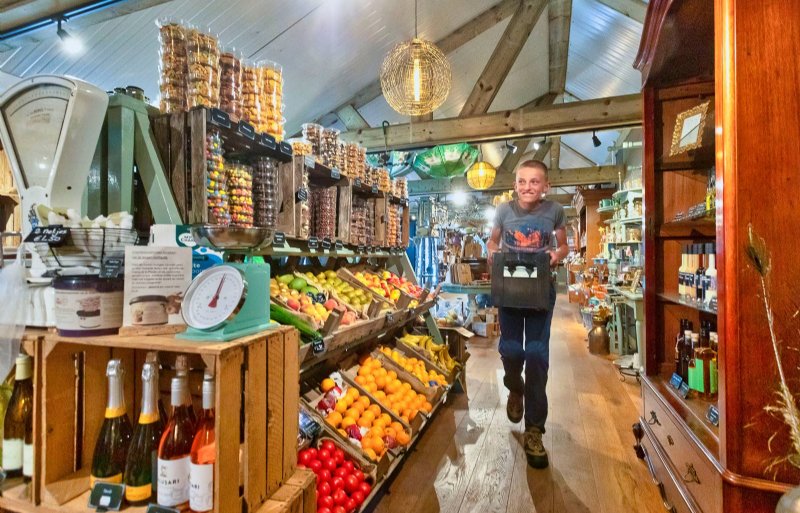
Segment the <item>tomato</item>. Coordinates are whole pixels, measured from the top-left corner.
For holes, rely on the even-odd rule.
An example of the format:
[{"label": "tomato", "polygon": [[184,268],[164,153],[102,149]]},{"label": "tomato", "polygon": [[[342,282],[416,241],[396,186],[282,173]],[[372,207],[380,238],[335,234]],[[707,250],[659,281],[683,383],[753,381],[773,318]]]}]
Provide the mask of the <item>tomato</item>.
[{"label": "tomato", "polygon": [[348,475],[345,479],[345,483],[344,488],[347,493],[350,494],[359,490],[360,490],[360,483],[355,475]]},{"label": "tomato", "polygon": [[322,450],[326,450],[330,452],[334,451],[336,448],[335,444],[330,440],[323,440],[320,446]]},{"label": "tomato", "polygon": [[332,513],[330,509],[326,507],[322,507],[324,508],[319,508],[317,509],[317,513]]},{"label": "tomato", "polygon": [[346,478],[346,477],[351,474],[343,467],[339,467],[334,471],[333,475],[336,477]]},{"label": "tomato", "polygon": [[318,455],[318,450],[312,447],[307,449],[306,450],[310,456],[311,459],[317,459]]},{"label": "tomato", "polygon": [[321,507],[329,508],[329,509],[334,507],[334,502],[332,497],[330,496],[320,496],[317,500],[317,504],[318,508],[323,508]]},{"label": "tomato", "polygon": [[360,506],[364,501],[366,497],[361,490],[360,490],[353,492],[350,496],[357,504],[357,506]]},{"label": "tomato", "polygon": [[365,480],[365,476],[363,472],[358,469],[354,469],[352,473],[358,480],[360,484],[362,482]]},{"label": "tomato", "polygon": [[317,473],[316,472],[317,478],[317,482],[319,483],[324,482],[328,482],[330,481],[332,476],[330,471],[324,468]]},{"label": "tomato", "polygon": [[338,489],[334,491],[333,496],[331,496],[335,505],[339,506],[343,506],[349,499],[347,495],[343,489]]},{"label": "tomato", "polygon": [[322,461],[323,468],[328,470],[329,472],[333,472],[337,469],[337,465],[336,461],[332,458],[328,458]]},{"label": "tomato", "polygon": [[344,507],[342,506],[336,506],[332,511],[331,513],[347,513]]},{"label": "tomato", "polygon": [[323,449],[318,452],[317,459],[324,461],[325,460],[331,457],[332,455],[331,451],[325,450],[327,449]]},{"label": "tomato", "polygon": [[358,505],[354,499],[350,498],[345,502],[344,506],[346,510],[348,513],[352,513],[357,509]]},{"label": "tomato", "polygon": [[353,462],[351,461],[346,461],[340,465],[344,468],[347,469],[348,474],[351,474],[355,472],[355,466]]},{"label": "tomato", "polygon": [[332,490],[336,491],[337,490],[343,490],[344,486],[345,483],[343,478],[339,477],[334,477],[331,481],[331,486]]},{"label": "tomato", "polygon": [[338,465],[342,465],[345,460],[345,456],[344,453],[340,448],[339,450],[338,448],[334,450],[332,454]]},{"label": "tomato", "polygon": [[309,469],[315,472],[315,474],[319,472],[322,468],[322,462],[319,460],[314,459],[310,462],[308,466]]},{"label": "tomato", "polygon": [[298,455],[298,464],[303,466],[308,467],[309,463],[314,459],[308,449],[300,451]]},{"label": "tomato", "polygon": [[319,482],[317,488],[317,492],[318,496],[327,496],[331,495],[332,491],[332,489],[330,483],[326,482]]},{"label": "tomato", "polygon": [[360,484],[359,482],[359,487],[360,491],[364,494],[365,497],[369,496],[369,495],[371,491],[371,486],[369,483],[365,482],[361,482]]}]

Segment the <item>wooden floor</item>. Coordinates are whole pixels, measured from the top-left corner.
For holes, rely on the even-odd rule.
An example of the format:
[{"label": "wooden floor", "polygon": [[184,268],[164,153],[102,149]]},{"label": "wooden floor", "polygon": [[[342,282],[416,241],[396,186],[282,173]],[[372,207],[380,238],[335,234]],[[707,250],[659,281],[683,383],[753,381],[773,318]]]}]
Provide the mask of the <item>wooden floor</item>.
[{"label": "wooden floor", "polygon": [[471,357],[467,365],[468,393],[450,399],[451,403],[439,413],[375,509],[375,513],[485,513],[489,512],[528,513],[663,513],[663,507],[644,463],[635,457],[631,429],[639,410],[639,386],[633,377],[622,383],[609,359],[588,354],[585,329],[580,325],[577,306],[568,304],[565,296],[559,296],[552,327],[548,391],[550,410],[544,439],[551,466],[543,471],[528,468],[521,444],[522,424],[510,424],[505,411],[507,392],[502,384],[503,373],[496,340],[476,339],[469,345]]}]

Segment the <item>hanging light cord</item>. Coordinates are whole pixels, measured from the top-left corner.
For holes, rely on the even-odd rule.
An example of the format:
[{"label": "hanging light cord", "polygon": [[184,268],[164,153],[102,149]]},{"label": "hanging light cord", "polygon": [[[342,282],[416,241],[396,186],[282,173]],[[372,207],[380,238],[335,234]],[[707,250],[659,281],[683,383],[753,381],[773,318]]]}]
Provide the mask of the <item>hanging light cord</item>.
[{"label": "hanging light cord", "polygon": [[416,0],[414,2],[415,11],[414,9],[415,38],[419,37],[418,36],[418,15],[417,17],[418,1]]}]

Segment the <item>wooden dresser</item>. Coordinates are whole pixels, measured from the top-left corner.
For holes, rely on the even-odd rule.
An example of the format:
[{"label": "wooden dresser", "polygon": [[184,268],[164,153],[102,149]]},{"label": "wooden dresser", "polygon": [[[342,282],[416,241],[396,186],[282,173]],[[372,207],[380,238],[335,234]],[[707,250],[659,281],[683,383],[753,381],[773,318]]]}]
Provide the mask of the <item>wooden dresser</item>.
[{"label": "wooden dresser", "polygon": [[[636,66],[642,73],[644,106],[644,175],[646,287],[645,296],[645,374],[642,380],[642,413],[634,428],[637,453],[646,461],[668,511],[684,513],[772,513],[780,495],[800,482],[800,470],[785,464],[769,469],[770,460],[789,454],[789,432],[780,419],[765,412],[764,407],[775,403],[779,377],[761,291],[761,278],[746,255],[749,229],[763,239],[771,257],[767,285],[775,316],[776,337],[783,343],[781,357],[795,395],[800,401],[800,335],[800,316],[794,317],[799,302],[793,285],[800,281],[800,216],[800,93],[800,2],[784,0],[650,0]],[[683,395],[669,383],[675,369],[676,339],[681,319],[692,320],[696,332],[701,321],[715,321],[719,338],[719,395],[714,401]],[[718,288],[718,311],[679,299],[678,269],[685,244],[715,244]],[[676,123],[693,108],[706,108],[706,126],[700,130],[701,146],[684,151],[671,152]],[[675,221],[677,215],[705,198],[708,175],[715,177],[716,209],[712,217]],[[707,417],[710,405],[718,407],[718,425]]]}]

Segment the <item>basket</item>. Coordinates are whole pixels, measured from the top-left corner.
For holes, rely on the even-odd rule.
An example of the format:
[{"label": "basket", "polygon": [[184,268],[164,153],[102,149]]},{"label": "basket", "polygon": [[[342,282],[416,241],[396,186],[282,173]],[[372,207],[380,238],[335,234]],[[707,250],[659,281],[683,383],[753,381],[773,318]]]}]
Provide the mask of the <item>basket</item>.
[{"label": "basket", "polygon": [[[492,267],[492,286],[491,290],[492,304],[496,306],[540,310],[548,311],[552,309],[553,278],[550,268],[550,255],[544,252],[539,253],[499,253],[494,256]],[[523,267],[527,276],[521,277],[509,276]]]},{"label": "basket", "polygon": [[36,243],[34,247],[48,268],[65,267],[99,267],[105,258],[111,257],[124,258],[126,246],[135,245],[141,240],[137,230],[122,228],[101,228],[71,228],[69,234],[63,244],[54,246],[44,243]]}]

